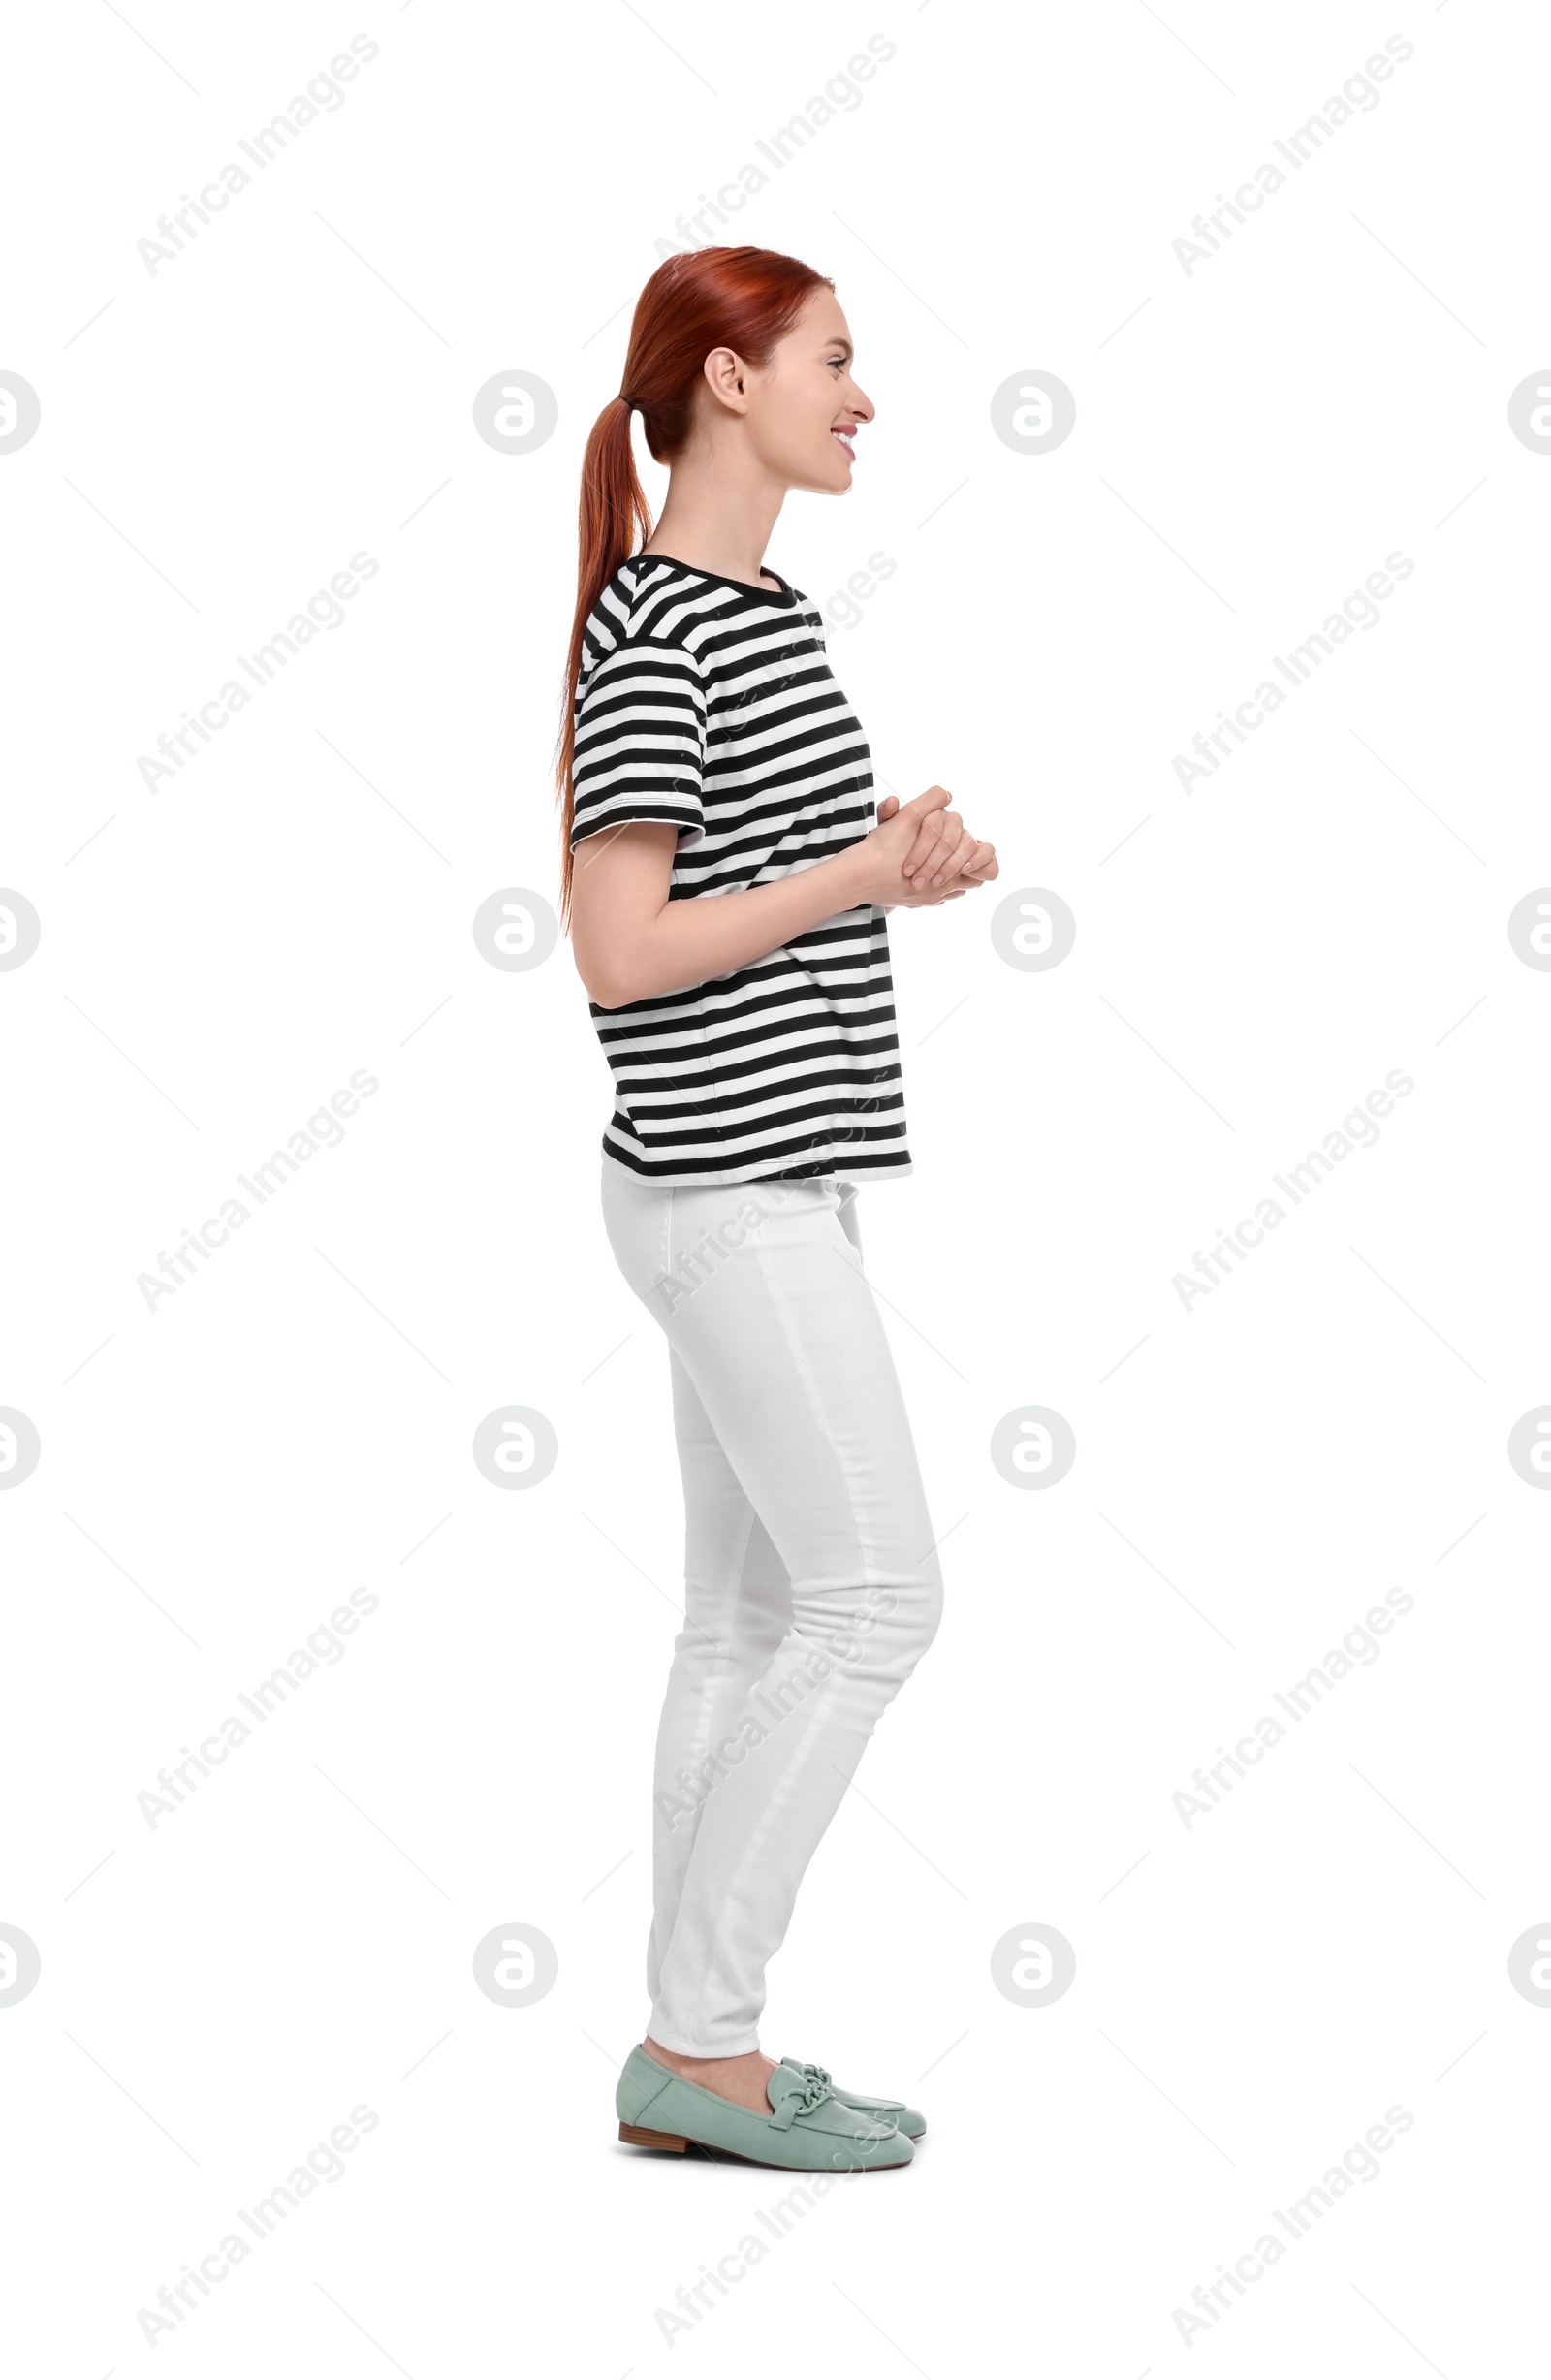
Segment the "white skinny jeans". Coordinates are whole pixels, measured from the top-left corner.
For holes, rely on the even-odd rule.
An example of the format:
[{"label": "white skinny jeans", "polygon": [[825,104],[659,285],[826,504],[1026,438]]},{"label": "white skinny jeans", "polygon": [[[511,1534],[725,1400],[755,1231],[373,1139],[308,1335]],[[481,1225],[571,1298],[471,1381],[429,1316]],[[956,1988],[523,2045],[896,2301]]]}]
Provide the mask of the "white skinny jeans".
[{"label": "white skinny jeans", "polygon": [[862,1270],[853,1184],[835,1179],[669,1188],[642,1182],[603,1159],[604,1224],[624,1278],[666,1333],[686,1521],[684,1625],[676,1641],[654,1758],[654,1912],[648,1955],[650,2037],[683,2056],[731,2056],[757,2049],[767,1961],[783,1940],[799,1885],[880,1715],[935,1634],[943,1604],[941,1575],[902,1398],[879,1315]]}]

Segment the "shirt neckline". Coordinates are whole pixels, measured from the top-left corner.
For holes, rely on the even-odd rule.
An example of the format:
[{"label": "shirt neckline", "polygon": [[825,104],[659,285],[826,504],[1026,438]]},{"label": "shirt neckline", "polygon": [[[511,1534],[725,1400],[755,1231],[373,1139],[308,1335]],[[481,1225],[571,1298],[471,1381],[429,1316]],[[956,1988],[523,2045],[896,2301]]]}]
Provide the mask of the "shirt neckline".
[{"label": "shirt neckline", "polygon": [[744,594],[762,597],[768,602],[795,606],[797,601],[796,589],[768,564],[762,566],[779,583],[776,589],[709,572],[659,551],[639,553],[630,558],[644,564],[664,563],[715,585],[731,587]]}]

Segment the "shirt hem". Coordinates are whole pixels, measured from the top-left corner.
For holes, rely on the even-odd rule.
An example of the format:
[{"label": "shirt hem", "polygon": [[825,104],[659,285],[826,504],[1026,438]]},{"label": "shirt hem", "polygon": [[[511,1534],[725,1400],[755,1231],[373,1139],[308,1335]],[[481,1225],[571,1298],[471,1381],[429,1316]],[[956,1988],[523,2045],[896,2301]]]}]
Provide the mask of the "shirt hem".
[{"label": "shirt hem", "polygon": [[774,1180],[821,1179],[833,1174],[845,1178],[864,1176],[870,1180],[903,1179],[914,1173],[913,1161],[895,1162],[861,1152],[836,1154],[833,1158],[798,1175],[790,1168],[761,1167],[756,1159],[744,1167],[717,1171],[644,1170],[619,1159],[605,1143],[602,1152],[605,1164],[643,1187],[729,1187]]}]

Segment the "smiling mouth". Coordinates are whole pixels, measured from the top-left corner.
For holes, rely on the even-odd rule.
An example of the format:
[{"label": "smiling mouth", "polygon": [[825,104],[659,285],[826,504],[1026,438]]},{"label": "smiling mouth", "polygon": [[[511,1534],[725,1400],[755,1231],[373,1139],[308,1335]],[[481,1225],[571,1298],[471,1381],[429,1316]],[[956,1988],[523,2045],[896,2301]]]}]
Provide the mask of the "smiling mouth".
[{"label": "smiling mouth", "polygon": [[854,460],[853,438],[855,432],[843,432],[832,428],[831,434],[842,448],[849,459]]}]

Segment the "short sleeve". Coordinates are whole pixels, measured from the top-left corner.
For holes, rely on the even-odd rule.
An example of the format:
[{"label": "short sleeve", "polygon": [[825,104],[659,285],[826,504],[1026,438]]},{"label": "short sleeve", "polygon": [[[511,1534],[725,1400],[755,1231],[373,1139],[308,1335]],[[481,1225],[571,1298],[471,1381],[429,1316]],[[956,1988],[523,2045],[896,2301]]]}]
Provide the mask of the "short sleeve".
[{"label": "short sleeve", "polygon": [[678,826],[680,848],[704,839],[703,785],[706,712],[705,693],[693,656],[677,645],[629,638],[596,661],[587,679],[577,711],[574,741],[575,797],[571,847],[601,830],[634,821],[661,821]]}]

